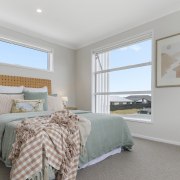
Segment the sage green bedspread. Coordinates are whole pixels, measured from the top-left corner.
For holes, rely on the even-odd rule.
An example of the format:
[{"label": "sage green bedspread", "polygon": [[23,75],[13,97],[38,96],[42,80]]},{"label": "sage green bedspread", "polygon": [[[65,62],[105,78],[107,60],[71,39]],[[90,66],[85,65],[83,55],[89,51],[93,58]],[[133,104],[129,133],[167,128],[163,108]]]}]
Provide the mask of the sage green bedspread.
[{"label": "sage green bedspread", "polygon": [[[73,112],[80,116],[87,118],[91,121],[91,132],[88,138],[86,145],[86,152],[82,155],[80,157],[79,167],[81,168],[83,165],[94,159],[119,147],[123,147],[130,150],[133,145],[133,141],[127,125],[125,121],[120,117],[116,115],[95,114],[87,111],[82,111],[78,110]],[[0,155],[1,159],[5,164],[7,166],[11,166],[11,163],[8,158],[10,152],[12,148],[12,144],[14,143],[15,139],[15,128],[17,123],[24,119],[28,117],[32,117],[50,115],[52,112],[43,111],[45,112],[22,113],[15,113],[0,115]],[[30,179],[35,180],[33,179],[42,180],[42,172],[40,172]],[[49,179],[54,179],[54,171],[50,166],[49,169],[51,178]]]}]

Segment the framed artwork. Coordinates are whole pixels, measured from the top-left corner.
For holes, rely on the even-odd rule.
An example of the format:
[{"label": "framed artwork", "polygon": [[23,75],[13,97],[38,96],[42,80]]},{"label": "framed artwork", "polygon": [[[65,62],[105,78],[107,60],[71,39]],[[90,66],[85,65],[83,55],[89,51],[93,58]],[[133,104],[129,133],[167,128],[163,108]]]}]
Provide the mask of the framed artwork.
[{"label": "framed artwork", "polygon": [[175,34],[177,35],[174,35],[160,39],[156,41],[156,65],[156,82],[157,87],[167,87],[180,86],[180,34]]}]

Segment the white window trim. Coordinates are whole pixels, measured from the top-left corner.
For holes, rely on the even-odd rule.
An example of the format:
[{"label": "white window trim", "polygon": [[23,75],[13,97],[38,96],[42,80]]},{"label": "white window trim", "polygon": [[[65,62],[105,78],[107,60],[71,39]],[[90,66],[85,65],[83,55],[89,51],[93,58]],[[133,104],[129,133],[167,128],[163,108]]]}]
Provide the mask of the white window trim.
[{"label": "white window trim", "polygon": [[151,119],[150,117],[147,121],[145,118],[142,118],[138,117],[140,118],[130,117],[124,117],[122,114],[121,118],[122,117],[126,120],[132,122],[145,123],[150,124],[154,123],[152,121],[152,117],[151,115]]},{"label": "white window trim", "polygon": [[[102,95],[121,94],[132,94],[130,93],[139,94],[147,94],[151,93],[151,97],[153,100],[153,90],[152,92],[153,86],[153,82],[152,84],[153,76],[153,67],[152,69],[154,55],[153,44],[153,30],[151,30],[132,37],[119,42],[112,43],[106,46],[92,50],[91,55],[92,53],[92,67],[91,65],[92,71],[92,92],[92,112],[95,112],[96,110],[95,101],[96,95]],[[104,73],[109,72],[127,69],[139,67],[148,66],[151,65],[151,91],[139,91],[113,92],[105,92],[97,93],[95,87],[94,83],[95,83],[96,74]],[[95,54],[97,53],[101,53],[116,49],[132,44],[146,40],[149,40],[147,39],[152,39],[152,57],[151,61],[144,63],[130,65],[121,67],[113,68],[105,70],[95,72],[94,66],[95,60]],[[142,119],[144,118],[123,117],[123,115],[119,115],[122,117],[126,120],[129,121],[135,122],[152,124],[153,122],[153,103],[151,103],[151,118],[148,120]]]},{"label": "white window trim", "polygon": [[50,73],[54,72],[53,68],[52,70],[48,70],[37,68],[24,66],[15,64],[1,63],[0,61],[0,65],[3,66],[7,66],[17,68],[31,70],[35,70],[45,72]]},{"label": "white window trim", "polygon": [[92,50],[92,54],[107,52],[108,51],[118,49],[118,48],[126,46],[130,44],[134,44],[138,42],[145,41],[143,40],[151,39],[153,36],[153,30],[149,30],[149,31],[144,32],[137,35],[132,36],[128,38],[123,39],[120,41],[116,41],[118,42],[111,43],[105,46],[100,47]]},{"label": "white window trim", "polygon": [[114,68],[103,70],[94,72],[96,73],[94,74],[98,74],[110,72],[123,70],[135,68],[147,66],[151,65],[151,61],[144,63],[136,64],[125,66]]},{"label": "white window trim", "polygon": [[48,49],[35,46],[36,45],[32,45],[25,43],[21,42],[7,38],[3,37],[0,37],[0,41],[1,41],[12,44],[28,48],[43,52],[47,53],[48,54],[47,65],[47,71],[46,69],[42,69],[38,68],[25,66],[17,64],[12,64],[8,63],[0,62],[0,65],[14,67],[26,69],[35,70],[46,72],[54,72],[53,59],[53,50]]},{"label": "white window trim", "polygon": [[130,93],[135,94],[148,94],[152,92],[153,91],[122,91],[118,92],[97,92],[93,94],[96,95],[118,95],[121,94],[119,95],[128,94],[132,94]]}]

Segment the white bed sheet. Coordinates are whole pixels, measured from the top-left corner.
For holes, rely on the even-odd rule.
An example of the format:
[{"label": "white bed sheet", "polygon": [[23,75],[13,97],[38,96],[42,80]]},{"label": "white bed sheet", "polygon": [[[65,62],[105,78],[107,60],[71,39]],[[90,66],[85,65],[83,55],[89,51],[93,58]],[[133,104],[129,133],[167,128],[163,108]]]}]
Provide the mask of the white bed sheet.
[{"label": "white bed sheet", "polygon": [[104,160],[110,156],[120,153],[121,153],[121,147],[116,149],[115,149],[110,152],[107,153],[97,158],[92,160],[86,164],[81,167],[80,169],[82,169],[95,164]]}]

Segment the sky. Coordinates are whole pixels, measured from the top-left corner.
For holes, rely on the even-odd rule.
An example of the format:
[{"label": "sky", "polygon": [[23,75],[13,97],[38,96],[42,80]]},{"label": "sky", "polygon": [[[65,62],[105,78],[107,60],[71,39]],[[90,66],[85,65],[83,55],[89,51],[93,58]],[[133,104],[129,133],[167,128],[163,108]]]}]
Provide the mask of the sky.
[{"label": "sky", "polygon": [[[126,70],[117,71],[111,72],[109,74],[109,84],[110,92],[134,91],[144,91],[151,90],[151,66],[143,66],[145,67],[134,68]],[[124,47],[110,51],[109,54],[109,68],[122,67],[124,66],[136,64],[143,63],[151,61],[152,55],[152,40],[145,40],[147,41],[140,42],[133,45],[127,46],[129,47]]]},{"label": "sky", "polygon": [[47,70],[48,62],[47,63],[48,57],[48,53],[33,49],[13,44],[8,43],[6,42],[0,41],[0,63],[16,64],[19,65],[35,68],[43,69]]}]

